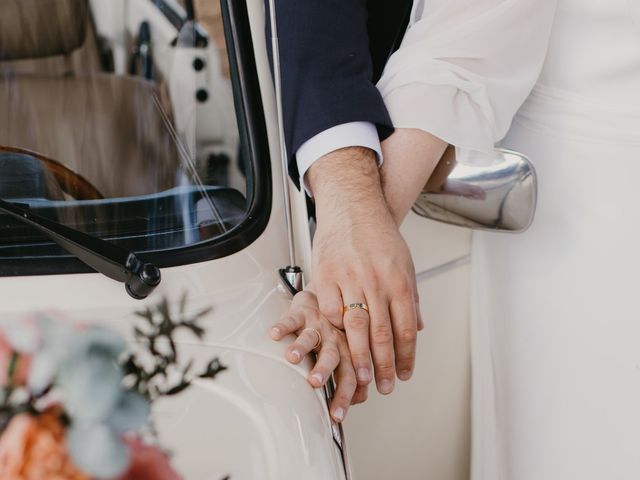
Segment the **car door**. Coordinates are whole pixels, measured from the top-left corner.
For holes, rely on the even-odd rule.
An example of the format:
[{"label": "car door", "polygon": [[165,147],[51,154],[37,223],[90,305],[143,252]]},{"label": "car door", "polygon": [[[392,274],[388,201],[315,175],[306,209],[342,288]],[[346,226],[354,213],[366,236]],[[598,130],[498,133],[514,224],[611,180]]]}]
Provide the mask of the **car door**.
[{"label": "car door", "polygon": [[[162,270],[162,281],[146,299],[133,299],[121,284],[87,266],[29,223],[0,213],[0,330],[18,327],[43,314],[61,321],[102,327],[122,334],[133,348],[143,342],[135,332],[147,310],[189,318],[197,315],[202,337],[185,334],[174,339],[185,369],[192,358],[198,371],[216,357],[228,368],[214,379],[191,378],[192,388],[154,403],[152,411],[162,448],[171,453],[171,463],[184,479],[344,479],[346,475],[340,448],[341,439],[329,417],[324,392],[311,389],[305,379],[310,365],[293,366],[283,359],[284,344],[271,341],[268,328],[284,313],[290,299],[277,271],[288,264],[285,212],[273,91],[264,42],[264,19],[261,2],[230,0],[221,3],[222,50],[214,51],[213,37],[196,25],[195,45],[180,44],[182,28],[189,28],[186,12],[170,0],[91,0],[87,39],[80,50],[41,63],[36,53],[17,64],[4,62],[0,53],[2,94],[13,101],[2,102],[3,118],[21,119],[26,133],[0,127],[0,161],[10,160],[19,166],[14,149],[22,148],[18,160],[34,170],[3,171],[0,197],[60,224],[127,249]],[[71,188],[52,199],[41,187],[40,177],[51,180],[47,164],[27,148],[35,146],[75,178],[97,184],[103,198],[87,199]],[[179,169],[157,182],[156,145],[166,146]],[[136,136],[138,129],[168,127],[163,136]],[[100,257],[105,243],[91,241],[85,255]],[[154,123],[135,117],[145,106],[155,113]],[[82,61],[87,49],[95,61],[88,74]],[[151,94],[144,102],[131,85]],[[230,72],[226,78],[221,54],[229,60]],[[43,69],[36,78],[21,69]],[[32,12],[40,20],[48,18],[46,12]],[[160,79],[170,81],[165,91],[160,88]],[[151,59],[153,75],[143,66]],[[29,87],[38,97],[22,95]],[[137,121],[122,122],[125,113]]]},{"label": "car door", "polygon": [[469,257],[471,233],[467,230],[434,222],[412,213],[402,226],[402,232],[410,247],[415,264],[425,330],[419,334],[415,374],[409,382],[399,382],[393,394],[389,396],[372,395],[367,403],[351,411],[345,429],[349,445],[354,478],[382,479],[386,478],[467,480],[469,476],[470,448],[470,355],[469,334],[470,270]]},{"label": "car door", "polygon": [[[352,409],[345,425],[345,431],[350,463],[354,478],[379,479],[394,478],[436,478],[446,480],[462,480],[468,478],[470,449],[470,402],[469,287],[471,234],[469,230],[428,220],[411,213],[402,227],[402,232],[409,245],[415,262],[422,313],[426,326],[419,338],[416,372],[410,382],[399,384],[393,395],[386,397],[371,395],[367,403]],[[311,243],[304,195],[288,183],[287,187],[292,200],[294,239],[296,243],[297,261],[307,276],[311,276]],[[258,22],[263,21],[262,0],[251,0],[247,4]],[[276,108],[272,99],[265,99],[265,107],[269,112]],[[256,46],[261,41],[255,37],[263,32],[253,33]],[[261,55],[257,46],[256,55]]]}]

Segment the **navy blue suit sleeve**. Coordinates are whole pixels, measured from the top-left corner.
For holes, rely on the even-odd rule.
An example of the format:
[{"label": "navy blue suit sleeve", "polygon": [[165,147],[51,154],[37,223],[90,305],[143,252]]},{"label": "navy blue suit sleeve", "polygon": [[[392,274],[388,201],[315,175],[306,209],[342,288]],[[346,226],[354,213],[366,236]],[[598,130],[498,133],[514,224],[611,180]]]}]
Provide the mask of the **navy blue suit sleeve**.
[{"label": "navy blue suit sleeve", "polygon": [[[294,156],[300,146],[315,135],[340,124],[357,121],[373,122],[377,127],[382,140],[394,131],[382,98],[373,82],[373,69],[369,45],[367,0],[275,0],[281,61],[284,118],[287,150],[289,154],[289,171],[293,181],[299,186],[299,177]],[[267,39],[270,46],[270,28],[267,24]]]}]

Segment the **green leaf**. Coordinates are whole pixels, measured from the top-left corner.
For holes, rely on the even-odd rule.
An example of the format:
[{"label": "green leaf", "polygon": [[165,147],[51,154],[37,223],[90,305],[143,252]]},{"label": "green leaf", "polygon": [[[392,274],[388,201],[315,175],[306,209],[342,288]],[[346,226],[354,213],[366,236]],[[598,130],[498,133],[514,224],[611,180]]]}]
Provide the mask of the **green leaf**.
[{"label": "green leaf", "polygon": [[177,385],[169,389],[163,393],[163,395],[168,396],[176,395],[180,393],[190,386],[191,384],[188,382],[183,381]]},{"label": "green leaf", "polygon": [[193,319],[195,320],[200,319],[200,318],[205,316],[213,310],[213,307],[208,307],[193,315]]},{"label": "green leaf", "polygon": [[120,476],[126,470],[129,460],[129,454],[120,437],[105,424],[74,424],[67,431],[66,437],[70,455],[74,463],[81,469],[92,477],[103,478],[112,478]]},{"label": "green leaf", "polygon": [[183,322],[183,327],[189,329],[198,339],[202,339],[203,338],[205,333],[205,329],[192,322],[185,322],[184,324]]},{"label": "green leaf", "polygon": [[193,359],[191,359],[182,371],[184,377],[185,376],[190,372],[190,371],[193,366]]},{"label": "green leaf", "polygon": [[228,369],[227,367],[221,364],[218,358],[214,358],[216,359],[211,360],[207,366],[206,370],[198,378],[207,378],[212,379],[216,377],[220,373]]},{"label": "green leaf", "polygon": [[107,419],[107,424],[118,433],[123,433],[132,432],[137,430],[147,423],[150,413],[150,408],[147,399],[133,392],[124,392],[121,396],[114,410]]}]

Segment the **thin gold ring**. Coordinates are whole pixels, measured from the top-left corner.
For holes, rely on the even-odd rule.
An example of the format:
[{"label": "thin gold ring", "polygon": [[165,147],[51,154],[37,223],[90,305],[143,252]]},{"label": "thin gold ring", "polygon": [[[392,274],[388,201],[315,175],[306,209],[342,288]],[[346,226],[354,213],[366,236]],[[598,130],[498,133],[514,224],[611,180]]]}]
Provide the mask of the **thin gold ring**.
[{"label": "thin gold ring", "polygon": [[361,309],[367,312],[368,314],[369,310],[369,307],[364,303],[351,303],[343,306],[343,314],[347,312],[348,311],[356,309]]},{"label": "thin gold ring", "polygon": [[317,341],[312,350],[315,351],[321,346],[322,342],[322,338],[321,334],[318,330],[314,328],[309,327],[304,329],[301,333],[308,331],[314,332],[317,337]]}]

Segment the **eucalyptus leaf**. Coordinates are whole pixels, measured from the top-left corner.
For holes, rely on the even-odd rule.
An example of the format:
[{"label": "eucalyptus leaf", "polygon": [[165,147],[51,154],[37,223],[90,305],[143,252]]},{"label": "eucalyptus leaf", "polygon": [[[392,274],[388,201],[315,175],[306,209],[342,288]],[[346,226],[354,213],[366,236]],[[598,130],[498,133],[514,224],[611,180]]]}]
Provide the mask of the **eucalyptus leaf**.
[{"label": "eucalyptus leaf", "polygon": [[18,352],[28,354],[33,354],[37,352],[41,345],[41,334],[34,322],[23,322],[25,323],[15,325],[3,331],[4,336],[13,349]]},{"label": "eucalyptus leaf", "polygon": [[86,421],[102,421],[109,417],[113,411],[122,394],[123,371],[115,362],[115,358],[109,352],[97,347],[85,351],[85,356],[77,355],[72,357],[59,368],[58,383],[64,404],[71,416]]},{"label": "eucalyptus leaf", "polygon": [[107,424],[115,431],[119,433],[124,433],[136,431],[142,427],[148,422],[150,413],[150,406],[148,401],[138,394],[131,392],[125,392],[120,398],[113,411],[107,420]]},{"label": "eucalyptus leaf", "polygon": [[51,319],[45,317],[41,317],[37,321],[38,328],[40,329],[44,344],[42,349],[47,351],[58,359],[65,358],[70,352],[70,350],[76,339],[78,334],[77,330],[70,325],[62,322],[57,322]]},{"label": "eucalyptus leaf", "polygon": [[29,372],[27,385],[35,395],[39,395],[49,387],[53,381],[57,372],[58,366],[58,358],[50,352],[46,350],[36,355],[32,360]]},{"label": "eucalyptus leaf", "polygon": [[113,479],[121,475],[127,468],[129,464],[129,453],[125,445],[118,435],[107,426],[99,424],[73,424],[67,431],[66,436],[70,455],[74,463],[84,472],[93,478],[100,479]]},{"label": "eucalyptus leaf", "polygon": [[68,360],[75,350],[75,346],[78,339],[78,331],[70,325],[62,322],[57,322],[46,317],[39,317],[36,322],[43,343],[40,351],[35,354],[33,358],[28,380],[28,384],[35,395],[39,395],[54,382],[59,372],[61,365]]},{"label": "eucalyptus leaf", "polygon": [[81,349],[88,350],[101,350],[106,355],[110,355],[117,359],[126,349],[126,343],[124,338],[118,333],[103,327],[93,327],[81,333],[81,342],[74,342],[82,355]]}]

